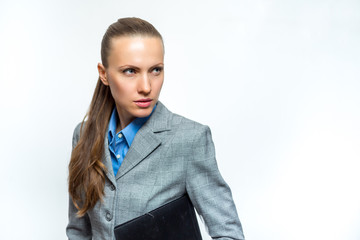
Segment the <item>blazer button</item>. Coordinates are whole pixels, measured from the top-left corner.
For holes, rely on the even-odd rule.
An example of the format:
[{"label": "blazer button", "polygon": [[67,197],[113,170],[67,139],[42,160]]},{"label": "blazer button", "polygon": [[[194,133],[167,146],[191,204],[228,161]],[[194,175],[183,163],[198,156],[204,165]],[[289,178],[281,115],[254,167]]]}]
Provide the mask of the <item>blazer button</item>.
[{"label": "blazer button", "polygon": [[110,190],[113,191],[115,190],[115,187],[112,183],[110,186]]},{"label": "blazer button", "polygon": [[106,217],[105,215],[107,221],[111,221],[112,219],[112,215],[108,210],[106,213]]}]

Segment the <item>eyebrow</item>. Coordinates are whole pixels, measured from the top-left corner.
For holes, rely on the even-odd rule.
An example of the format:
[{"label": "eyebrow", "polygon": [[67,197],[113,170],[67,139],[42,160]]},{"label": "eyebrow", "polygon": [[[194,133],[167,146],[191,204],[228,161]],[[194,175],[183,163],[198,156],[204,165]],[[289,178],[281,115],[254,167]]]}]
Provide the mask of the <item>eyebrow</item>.
[{"label": "eyebrow", "polygon": [[121,70],[125,69],[130,68],[137,70],[139,70],[139,68],[135,66],[131,65],[125,65],[123,66],[119,66],[118,69]]},{"label": "eyebrow", "polygon": [[[137,70],[141,69],[140,68],[136,66],[132,65],[122,65],[124,66],[119,66],[118,69],[120,70],[130,68]],[[150,67],[151,68],[153,68],[157,66],[162,66],[163,68],[164,64],[165,63],[159,62],[161,63],[158,63]]]}]

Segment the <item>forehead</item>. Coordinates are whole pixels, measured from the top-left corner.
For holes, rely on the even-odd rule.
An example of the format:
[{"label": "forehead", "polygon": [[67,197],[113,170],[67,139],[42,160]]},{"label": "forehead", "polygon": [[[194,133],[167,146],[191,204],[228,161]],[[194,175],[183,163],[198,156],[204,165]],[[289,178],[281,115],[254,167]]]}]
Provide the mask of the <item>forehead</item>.
[{"label": "forehead", "polygon": [[121,64],[126,65],[126,64],[133,65],[142,65],[155,64],[162,63],[164,54],[163,44],[161,39],[157,37],[137,36],[125,36],[121,37],[118,37],[111,39],[111,43],[109,55],[108,59],[109,65],[117,65]]}]

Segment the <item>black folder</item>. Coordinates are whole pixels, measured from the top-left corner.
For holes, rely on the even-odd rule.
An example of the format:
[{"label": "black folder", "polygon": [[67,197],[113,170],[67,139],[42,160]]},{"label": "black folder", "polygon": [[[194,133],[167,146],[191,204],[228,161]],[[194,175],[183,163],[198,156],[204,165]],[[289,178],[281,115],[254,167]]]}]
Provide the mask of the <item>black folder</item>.
[{"label": "black folder", "polygon": [[122,224],[115,227],[114,229],[116,240],[191,240],[202,240],[194,208],[187,194],[145,214]]}]

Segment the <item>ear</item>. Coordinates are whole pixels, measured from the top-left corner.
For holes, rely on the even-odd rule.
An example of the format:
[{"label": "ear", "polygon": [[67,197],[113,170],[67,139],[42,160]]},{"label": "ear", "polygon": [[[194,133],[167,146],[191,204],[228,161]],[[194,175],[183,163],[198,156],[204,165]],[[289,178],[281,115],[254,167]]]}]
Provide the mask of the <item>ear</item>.
[{"label": "ear", "polygon": [[98,70],[100,79],[104,85],[109,86],[109,85],[106,74],[106,70],[104,66],[100,63],[99,62],[97,66]]}]

